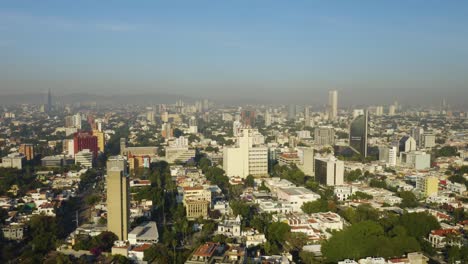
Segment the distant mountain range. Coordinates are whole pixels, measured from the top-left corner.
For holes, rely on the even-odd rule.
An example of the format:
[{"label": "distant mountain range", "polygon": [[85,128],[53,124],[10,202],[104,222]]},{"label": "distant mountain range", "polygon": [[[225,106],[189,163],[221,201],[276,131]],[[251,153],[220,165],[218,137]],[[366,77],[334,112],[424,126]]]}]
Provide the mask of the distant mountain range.
[{"label": "distant mountain range", "polygon": [[[198,99],[182,95],[159,93],[129,94],[101,95],[81,93],[73,93],[75,94],[52,95],[54,103],[72,104],[73,103],[84,103],[95,102],[101,105],[112,104],[149,104],[147,105],[156,104],[165,104],[174,103],[178,100],[182,100],[186,102],[192,102]],[[43,93],[25,93],[23,94],[0,94],[0,104],[4,105],[23,104],[45,104],[47,101],[47,95]]]}]

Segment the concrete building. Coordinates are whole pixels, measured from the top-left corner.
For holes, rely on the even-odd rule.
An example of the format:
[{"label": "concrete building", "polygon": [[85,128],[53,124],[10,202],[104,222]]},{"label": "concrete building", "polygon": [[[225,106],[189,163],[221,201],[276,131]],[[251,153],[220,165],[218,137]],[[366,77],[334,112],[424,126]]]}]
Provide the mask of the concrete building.
[{"label": "concrete building", "polygon": [[299,169],[309,176],[314,176],[315,174],[315,164],[314,149],[312,148],[302,147],[298,147],[297,150],[297,154],[299,159],[299,163],[297,165]]},{"label": "concrete building", "polygon": [[130,211],[129,210],[130,206],[129,205],[130,200],[129,197],[129,183],[128,178],[124,175],[123,171],[118,168],[114,167],[115,168],[108,168],[107,175],[107,210],[108,220],[107,224],[108,228],[108,231],[112,232],[118,236],[119,240],[127,240],[128,235]]},{"label": "concrete building", "polygon": [[99,152],[103,153],[105,149],[105,137],[104,133],[98,130],[93,130],[92,132],[93,136],[96,136],[97,138],[97,143]]},{"label": "concrete building", "polygon": [[429,154],[425,152],[417,151],[414,151],[410,152],[406,152],[400,153],[400,159],[401,165],[413,168],[417,170],[422,170],[431,168],[430,167],[430,154]]},{"label": "concrete building", "polygon": [[292,208],[293,212],[301,212],[301,206],[306,202],[315,201],[320,199],[320,195],[317,194],[304,187],[281,187],[277,189],[277,196],[279,200],[284,202]]},{"label": "concrete building", "polygon": [[409,136],[405,136],[401,138],[399,142],[399,152],[405,152],[416,151],[417,149],[417,143],[415,139],[413,137]]},{"label": "concrete building", "polygon": [[325,127],[321,126],[323,127],[318,127],[314,129],[314,138],[315,144],[322,146],[327,145],[334,145],[335,141],[335,132],[333,127]]},{"label": "concrete building", "polygon": [[233,177],[237,176],[245,178],[249,175],[259,177],[268,175],[268,148],[263,146],[255,145],[255,135],[258,134],[258,130],[246,128],[241,130],[239,135],[237,138],[237,145],[233,147],[226,147],[223,151],[223,168],[226,172],[226,176]]},{"label": "concrete building", "polygon": [[435,143],[436,138],[435,134],[431,133],[424,133],[422,136],[422,147],[425,148],[432,148],[436,146],[436,141]]},{"label": "concrete building", "polygon": [[332,186],[339,185],[343,185],[344,179],[344,162],[339,160],[332,156],[326,158],[315,158],[315,177],[316,181],[323,185]]},{"label": "concrete building", "polygon": [[61,167],[64,165],[65,161],[65,159],[63,155],[57,155],[53,156],[47,156],[41,159],[41,165],[44,167]]},{"label": "concrete building", "polygon": [[395,146],[379,146],[379,160],[386,163],[387,165],[392,167],[396,166],[397,162],[397,156],[398,156],[397,152],[397,147]]},{"label": "concrete building", "polygon": [[77,165],[79,164],[87,168],[92,168],[93,166],[93,154],[89,149],[85,149],[75,154],[75,164]]},{"label": "concrete building", "polygon": [[437,177],[433,176],[418,176],[416,182],[416,189],[425,197],[434,196],[438,194],[438,187],[439,181]]},{"label": "concrete building", "polygon": [[329,91],[329,97],[328,110],[328,114],[329,120],[333,121],[334,120],[337,118],[338,98],[338,91],[336,90],[331,90],[333,91]]},{"label": "concrete building", "polygon": [[129,243],[132,245],[153,244],[154,244],[158,243],[159,239],[159,235],[157,227],[156,222],[152,221],[148,221],[150,222],[145,222],[137,226],[131,231],[129,232],[128,237]]},{"label": "concrete building", "polygon": [[128,173],[128,164],[126,159],[122,156],[110,156],[107,161],[106,166],[108,168],[117,168],[125,173],[123,174],[125,175],[129,174]]},{"label": "concrete building", "polygon": [[99,152],[98,143],[98,138],[91,133],[89,132],[79,132],[74,134],[74,140],[73,138],[74,145],[74,149],[75,155],[79,152],[85,149],[89,149],[93,154],[93,158],[97,158],[98,152]]},{"label": "concrete building", "polygon": [[165,123],[163,124],[162,125],[161,132],[161,136],[166,139],[169,138],[173,137],[173,130],[170,123]]},{"label": "concrete building", "polygon": [[24,155],[26,160],[29,160],[27,161],[34,159],[35,156],[34,151],[34,145],[32,144],[21,144],[18,150],[19,153]]},{"label": "concrete building", "polygon": [[5,168],[11,168],[22,169],[25,161],[25,157],[23,154],[17,153],[12,153],[0,159],[2,160],[0,162],[0,167]]}]

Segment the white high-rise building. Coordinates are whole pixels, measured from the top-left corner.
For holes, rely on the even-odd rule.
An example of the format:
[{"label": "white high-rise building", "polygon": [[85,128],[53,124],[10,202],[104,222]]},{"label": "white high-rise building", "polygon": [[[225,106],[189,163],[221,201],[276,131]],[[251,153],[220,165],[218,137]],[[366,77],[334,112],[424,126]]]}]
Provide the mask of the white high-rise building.
[{"label": "white high-rise building", "polygon": [[331,90],[333,91],[329,91],[329,103],[328,105],[329,109],[328,114],[329,120],[335,120],[337,117],[338,98],[338,91],[336,90]]},{"label": "white high-rise building", "polygon": [[237,120],[233,122],[233,136],[237,137],[241,129],[242,125],[242,123],[238,120]]},{"label": "white high-rise building", "polygon": [[245,178],[249,175],[258,176],[268,176],[268,148],[264,146],[255,144],[259,133],[256,129],[245,128],[240,130],[237,140],[237,145],[232,147],[226,147],[223,151],[223,168],[225,171],[227,176],[232,177],[238,176],[244,178]]},{"label": "white high-rise building", "polygon": [[375,112],[376,116],[382,116],[383,114],[383,106],[376,106]]},{"label": "white high-rise building", "polygon": [[326,158],[315,158],[315,177],[316,181],[323,185],[330,186],[343,185],[344,181],[344,162],[337,159],[333,156]]},{"label": "white high-rise building", "polygon": [[396,108],[395,105],[391,105],[389,106],[388,115],[390,116],[394,116],[396,112]]},{"label": "white high-rise building", "polygon": [[392,166],[392,167],[396,166],[397,160],[398,150],[396,146],[392,146],[388,147],[386,146],[382,146],[380,147],[379,148],[379,160],[384,162],[389,165],[387,166]]},{"label": "white high-rise building", "polygon": [[265,126],[270,126],[272,123],[272,118],[271,114],[269,110],[266,110],[264,120],[265,118]]}]

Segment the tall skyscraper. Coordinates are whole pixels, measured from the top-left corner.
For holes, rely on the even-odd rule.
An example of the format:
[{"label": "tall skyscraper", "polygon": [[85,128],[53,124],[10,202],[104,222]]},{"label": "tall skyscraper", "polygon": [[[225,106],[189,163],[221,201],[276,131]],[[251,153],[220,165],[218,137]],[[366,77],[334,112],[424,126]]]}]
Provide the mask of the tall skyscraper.
[{"label": "tall skyscraper", "polygon": [[310,112],[310,108],[307,106],[305,106],[304,109],[304,126],[311,126]]},{"label": "tall skyscraper", "polygon": [[129,224],[130,209],[129,202],[129,183],[128,179],[121,169],[114,167],[112,168],[108,168],[107,175],[107,214],[108,223],[107,221],[108,231],[112,232],[118,236],[119,240],[127,240]]},{"label": "tall skyscraper", "polygon": [[334,120],[337,118],[338,98],[338,91],[336,90],[331,90],[333,91],[329,91],[329,97],[328,110],[328,114],[329,120],[333,121]]},{"label": "tall skyscraper", "polygon": [[268,108],[265,112],[264,121],[265,119],[265,126],[270,126],[272,123],[272,117],[270,112]]},{"label": "tall skyscraper", "polygon": [[363,156],[363,157],[367,157],[367,150],[368,128],[368,111],[365,111],[364,115],[357,116],[351,123],[349,136],[350,135],[349,143],[351,148],[356,152]]},{"label": "tall skyscraper", "polygon": [[52,111],[52,98],[51,89],[48,90],[47,103],[47,111],[48,113]]}]

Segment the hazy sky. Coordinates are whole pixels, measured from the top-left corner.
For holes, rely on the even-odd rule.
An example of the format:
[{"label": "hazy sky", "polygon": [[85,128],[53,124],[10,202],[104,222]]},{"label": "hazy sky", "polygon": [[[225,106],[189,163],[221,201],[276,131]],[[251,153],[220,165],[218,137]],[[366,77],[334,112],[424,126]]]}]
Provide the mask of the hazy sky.
[{"label": "hazy sky", "polygon": [[254,97],[295,102],[323,102],[329,89],[339,89],[340,100],[356,103],[368,103],[371,99],[378,103],[388,103],[396,99],[403,101],[414,100],[418,102],[439,101],[444,95],[451,104],[463,103],[468,97],[468,1],[431,0],[345,1],[252,0],[122,1],[79,1],[14,0],[0,2],[0,92],[33,91],[42,92],[48,88],[64,92],[77,91],[102,93],[111,92],[117,93],[154,91],[225,99]]}]

